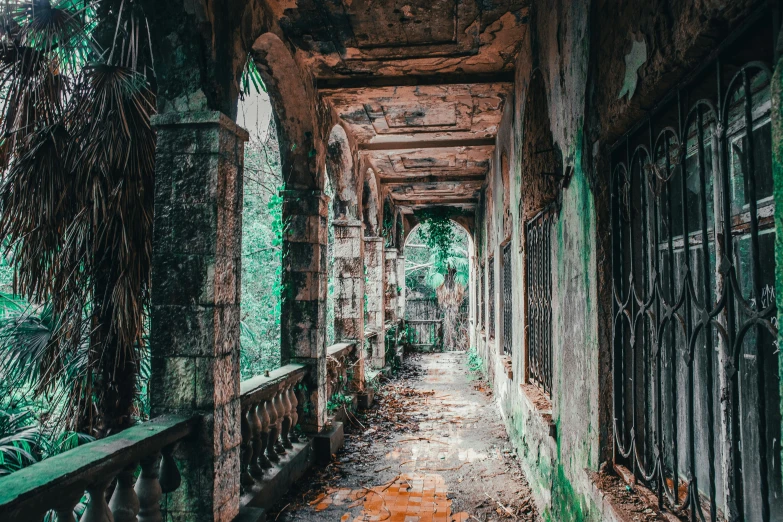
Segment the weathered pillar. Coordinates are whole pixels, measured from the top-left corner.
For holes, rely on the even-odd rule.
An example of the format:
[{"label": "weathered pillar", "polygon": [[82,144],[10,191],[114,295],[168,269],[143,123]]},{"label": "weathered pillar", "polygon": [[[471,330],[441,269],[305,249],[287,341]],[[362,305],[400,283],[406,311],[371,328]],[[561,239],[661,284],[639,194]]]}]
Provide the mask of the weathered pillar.
[{"label": "weathered pillar", "polygon": [[240,460],[239,344],[243,153],[248,134],[220,112],[193,112],[157,115],[152,122],[157,128],[156,174],[150,347],[152,371],[150,385],[152,415],[171,413],[202,415],[198,433],[179,445],[175,457],[180,463],[183,484],[167,500],[168,515],[175,520],[230,521],[238,514],[240,493],[239,484]]},{"label": "weathered pillar", "polygon": [[334,325],[336,342],[344,342],[355,341],[359,347],[356,351],[358,361],[354,367],[353,378],[359,389],[363,388],[364,378],[364,344],[364,298],[365,290],[364,265],[363,223],[358,219],[333,220],[334,240],[334,306],[335,312]]},{"label": "weathered pillar", "polygon": [[398,280],[398,252],[396,248],[386,248],[384,253],[385,275],[385,289],[384,296],[385,320],[395,322],[398,316],[399,283]]},{"label": "weathered pillar", "polygon": [[283,254],[281,324],[281,364],[300,363],[310,366],[305,383],[309,407],[304,408],[305,415],[298,420],[304,431],[317,432],[326,424],[326,308],[327,286],[327,225],[328,197],[319,191],[286,190],[282,192],[283,198]]},{"label": "weathered pillar", "polygon": [[365,257],[365,292],[366,328],[379,333],[372,340],[372,367],[378,369],[385,366],[384,323],[384,241],[382,237],[364,237]]},{"label": "weathered pillar", "polygon": [[397,317],[403,319],[405,318],[406,304],[406,289],[405,266],[405,256],[401,251],[397,257],[398,280],[399,292],[397,307]]}]

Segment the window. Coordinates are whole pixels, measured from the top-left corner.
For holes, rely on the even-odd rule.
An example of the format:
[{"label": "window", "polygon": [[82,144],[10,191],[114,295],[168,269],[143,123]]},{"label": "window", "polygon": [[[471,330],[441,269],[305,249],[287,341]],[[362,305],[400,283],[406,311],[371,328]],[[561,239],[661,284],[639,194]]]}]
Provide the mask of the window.
[{"label": "window", "polygon": [[503,247],[503,286],[502,290],[503,294],[503,341],[502,345],[503,353],[510,356],[512,353],[512,328],[513,324],[512,309],[511,250],[511,244],[510,242]]},{"label": "window", "polygon": [[768,521],[773,513],[783,513],[783,497],[779,468],[781,421],[777,347],[777,311],[775,306],[774,201],[772,194],[770,69],[764,64],[772,60],[772,25],[769,17],[757,17],[748,30],[723,48],[720,56],[696,75],[615,146],[612,156],[613,328],[615,446],[618,463],[627,465],[671,507],[690,510],[694,518],[712,520],[735,513],[731,518]]},{"label": "window", "polygon": [[488,263],[489,264],[488,271],[488,280],[489,290],[488,294],[489,302],[489,312],[488,323],[489,337],[494,340],[495,334],[495,280],[494,259],[490,259]]},{"label": "window", "polygon": [[485,266],[480,266],[479,272],[480,286],[480,290],[479,299],[480,303],[479,316],[479,320],[482,330],[486,329],[485,328],[485,288],[486,290],[485,281]]},{"label": "window", "polygon": [[551,258],[551,226],[555,208],[551,205],[526,223],[526,264],[527,324],[528,328],[527,343],[527,368],[530,382],[542,388],[547,394],[551,394],[552,374],[552,290],[551,273],[552,269]]}]

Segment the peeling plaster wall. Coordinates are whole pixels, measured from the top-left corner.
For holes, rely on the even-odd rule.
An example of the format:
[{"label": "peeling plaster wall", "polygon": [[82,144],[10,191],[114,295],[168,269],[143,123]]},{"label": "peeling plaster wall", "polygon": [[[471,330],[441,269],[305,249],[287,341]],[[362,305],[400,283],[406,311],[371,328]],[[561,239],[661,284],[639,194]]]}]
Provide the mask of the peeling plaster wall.
[{"label": "peeling plaster wall", "polygon": [[[515,86],[500,124],[491,173],[485,189],[486,200],[477,213],[476,274],[491,257],[495,264],[496,340],[488,341],[486,324],[478,323],[472,334],[472,343],[483,359],[509,433],[544,517],[550,520],[601,520],[603,515],[593,499],[588,471],[597,471],[602,461],[611,460],[611,361],[609,350],[611,335],[608,271],[612,265],[607,246],[609,234],[604,148],[641,115],[641,108],[655,102],[759,2],[720,3],[705,1],[673,6],[668,2],[654,2],[655,6],[584,0],[573,2],[560,1],[549,3],[545,10],[531,6],[530,20],[517,62]],[[524,219],[520,219],[520,199],[526,196],[521,176],[527,89],[536,69],[544,76],[553,141],[562,154],[562,167],[574,175],[560,194],[560,213],[552,229],[553,345],[552,421],[557,436],[551,437],[547,419],[521,387],[526,378],[525,327]],[[501,267],[504,214],[502,159],[505,155],[509,166],[513,291],[513,378],[508,377],[507,361],[500,355],[502,306]],[[490,296],[486,294],[486,309],[480,314],[486,322]],[[626,75],[626,55],[631,69]]]}]

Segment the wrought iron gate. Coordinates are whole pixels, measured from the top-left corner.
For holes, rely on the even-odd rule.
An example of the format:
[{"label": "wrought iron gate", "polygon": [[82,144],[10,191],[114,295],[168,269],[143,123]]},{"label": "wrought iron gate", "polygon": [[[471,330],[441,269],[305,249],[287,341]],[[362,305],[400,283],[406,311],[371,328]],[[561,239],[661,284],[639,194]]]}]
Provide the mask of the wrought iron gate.
[{"label": "wrought iron gate", "polygon": [[[674,510],[689,511],[691,520],[766,520],[783,512],[780,466],[781,421],[778,370],[774,246],[775,242],[770,89],[773,33],[768,10],[750,20],[741,35],[733,35],[704,66],[619,142],[612,153],[613,330],[615,447],[616,462],[627,466]],[[749,51],[756,52],[755,61],[746,62]]]}]

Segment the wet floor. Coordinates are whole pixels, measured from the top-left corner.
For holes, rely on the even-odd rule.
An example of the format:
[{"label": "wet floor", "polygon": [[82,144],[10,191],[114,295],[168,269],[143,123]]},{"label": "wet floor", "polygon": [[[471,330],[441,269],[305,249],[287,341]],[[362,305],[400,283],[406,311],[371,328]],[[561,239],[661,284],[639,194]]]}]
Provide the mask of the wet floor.
[{"label": "wet floor", "polygon": [[451,352],[408,357],[400,376],[382,385],[377,403],[371,411],[357,416],[347,430],[346,447],[326,469],[296,487],[269,515],[268,520],[291,521],[331,521],[450,522],[502,520],[538,520],[528,486],[514,456],[488,385],[468,370],[465,352]]}]

